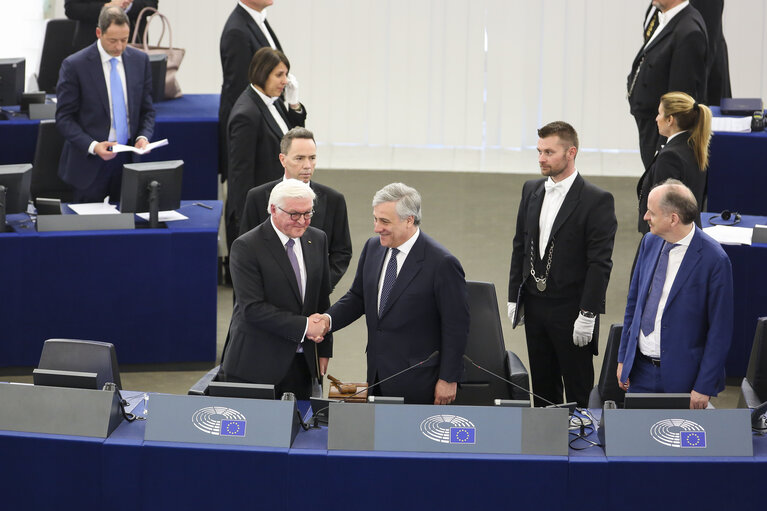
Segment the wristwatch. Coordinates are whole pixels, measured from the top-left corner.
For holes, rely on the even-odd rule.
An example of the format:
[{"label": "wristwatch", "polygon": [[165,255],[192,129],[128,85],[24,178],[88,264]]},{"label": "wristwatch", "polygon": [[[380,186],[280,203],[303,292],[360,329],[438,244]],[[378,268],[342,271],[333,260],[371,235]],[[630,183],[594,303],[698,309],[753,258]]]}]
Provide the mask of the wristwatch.
[{"label": "wristwatch", "polygon": [[583,316],[587,318],[592,319],[596,317],[596,314],[592,312],[588,311],[585,311],[581,310],[580,313]]}]

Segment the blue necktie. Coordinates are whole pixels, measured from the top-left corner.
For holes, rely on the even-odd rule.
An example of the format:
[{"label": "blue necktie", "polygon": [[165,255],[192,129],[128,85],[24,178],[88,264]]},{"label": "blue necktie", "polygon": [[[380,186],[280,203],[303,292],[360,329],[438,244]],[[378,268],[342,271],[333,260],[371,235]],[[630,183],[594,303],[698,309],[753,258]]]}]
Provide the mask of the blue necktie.
[{"label": "blue necktie", "polygon": [[129,134],[126,109],[124,92],[118,71],[118,60],[114,57],[110,59],[111,66],[110,79],[110,85],[112,101],[113,117],[113,125],[115,130],[116,140],[119,144],[126,144],[129,138]]},{"label": "blue necktie", "polygon": [[397,275],[397,255],[400,251],[396,248],[392,248],[390,259],[387,266],[381,291],[381,296],[379,310],[379,316],[384,309],[396,279]]},{"label": "blue necktie", "polygon": [[654,275],[641,320],[641,332],[646,336],[653,332],[662,291],[665,283],[668,265],[669,253],[678,244],[665,243],[656,266]]},{"label": "blue necktie", "polygon": [[289,259],[297,281],[298,287],[302,299],[303,301],[303,291],[301,283],[301,274],[300,269],[294,249],[294,239],[290,238],[286,244],[286,251]]}]

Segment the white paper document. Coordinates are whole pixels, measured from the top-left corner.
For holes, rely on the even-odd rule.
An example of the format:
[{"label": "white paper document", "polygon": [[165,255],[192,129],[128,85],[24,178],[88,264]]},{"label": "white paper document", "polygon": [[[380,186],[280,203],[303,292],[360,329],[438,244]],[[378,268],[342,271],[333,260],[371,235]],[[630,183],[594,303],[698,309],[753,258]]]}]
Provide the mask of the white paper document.
[{"label": "white paper document", "polygon": [[[188,220],[188,217],[182,214],[175,210],[169,210],[167,211],[160,211],[158,215],[158,221],[163,222],[175,221],[184,220]],[[136,215],[145,220],[149,221],[149,212],[143,213],[136,213]]]},{"label": "white paper document", "polygon": [[115,205],[102,202],[97,203],[69,204],[69,208],[79,215],[111,214],[118,214],[120,213]]},{"label": "white paper document", "polygon": [[155,142],[150,143],[143,149],[139,149],[135,147],[121,144],[117,144],[111,147],[111,151],[116,153],[130,151],[142,155],[156,148],[168,145],[168,139],[163,139]]},{"label": "white paper document", "polygon": [[740,132],[747,133],[751,132],[751,123],[752,117],[712,117],[712,131],[719,132]]},{"label": "white paper document", "polygon": [[711,227],[707,227],[702,230],[721,244],[738,245],[738,244],[751,245],[753,229],[751,228],[730,226],[716,225]]}]

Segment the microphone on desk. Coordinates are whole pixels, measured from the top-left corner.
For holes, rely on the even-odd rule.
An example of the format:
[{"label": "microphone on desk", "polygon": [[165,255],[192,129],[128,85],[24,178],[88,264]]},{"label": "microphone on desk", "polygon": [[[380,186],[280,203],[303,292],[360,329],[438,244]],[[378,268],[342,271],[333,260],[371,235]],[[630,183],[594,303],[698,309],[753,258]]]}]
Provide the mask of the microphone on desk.
[{"label": "microphone on desk", "polygon": [[525,392],[529,395],[548,403],[547,408],[568,408],[571,414],[577,406],[577,403],[571,402],[570,403],[556,404],[545,398],[491,371],[482,367],[473,361],[471,358],[464,354],[462,358],[477,368],[493,376],[498,379],[507,383]]},{"label": "microphone on desk", "polygon": [[[435,350],[425,359],[375,383],[366,387],[361,390],[342,399],[333,402],[346,402],[350,399],[356,396],[398,376],[404,373],[420,366],[430,361],[439,355],[439,350]],[[313,414],[313,427],[318,427],[319,417],[321,413],[329,409],[329,405],[322,408]]]}]

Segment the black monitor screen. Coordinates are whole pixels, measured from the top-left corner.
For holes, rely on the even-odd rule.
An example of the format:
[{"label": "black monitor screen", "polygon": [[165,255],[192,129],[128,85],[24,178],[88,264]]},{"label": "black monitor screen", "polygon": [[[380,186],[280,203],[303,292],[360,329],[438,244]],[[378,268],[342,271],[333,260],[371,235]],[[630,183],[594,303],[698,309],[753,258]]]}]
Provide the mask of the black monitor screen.
[{"label": "black monitor screen", "polygon": [[689,409],[690,405],[690,393],[628,393],[625,395],[624,406],[627,409]]},{"label": "black monitor screen", "polygon": [[25,74],[25,58],[5,58],[0,60],[0,106],[9,105],[19,105],[24,88]]},{"label": "black monitor screen", "polygon": [[159,211],[174,210],[180,208],[183,167],[183,160],[151,162],[130,164],[124,164],[121,187],[120,212],[149,212],[149,185],[155,180],[159,185]]},{"label": "black monitor screen", "polygon": [[275,392],[274,385],[266,384],[261,384],[239,383],[211,381],[208,387],[208,395],[216,397],[230,397],[260,399],[275,399]]},{"label": "black monitor screen", "polygon": [[5,186],[5,204],[4,208],[6,214],[22,213],[26,211],[30,196],[30,189],[32,173],[32,164],[15,164],[13,165],[0,165],[0,186]]}]

